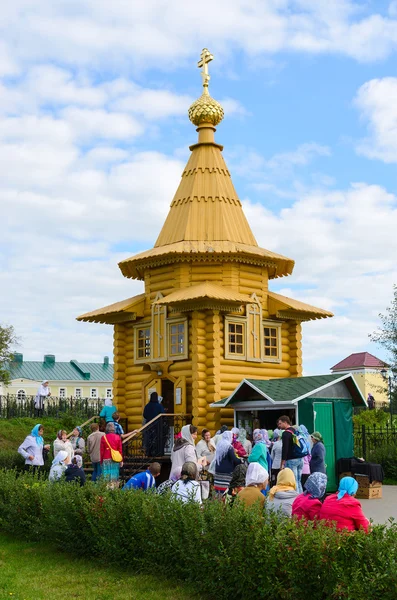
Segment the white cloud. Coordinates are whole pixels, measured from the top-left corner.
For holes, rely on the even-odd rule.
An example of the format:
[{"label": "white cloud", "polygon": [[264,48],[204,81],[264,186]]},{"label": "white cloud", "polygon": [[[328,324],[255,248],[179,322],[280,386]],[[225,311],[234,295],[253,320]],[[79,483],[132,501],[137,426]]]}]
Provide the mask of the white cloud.
[{"label": "white cloud", "polygon": [[397,279],[397,268],[395,258],[397,254],[397,239],[394,233],[397,227],[397,197],[381,187],[362,183],[352,185],[349,189],[330,192],[325,190],[308,193],[290,207],[276,213],[266,209],[261,204],[244,203],[245,212],[260,245],[295,259],[296,263],[292,278],[271,282],[271,288],[281,293],[333,311],[337,317],[304,325],[304,359],[314,364],[329,357],[344,357],[352,352],[368,349],[368,335],[378,327],[378,313],[384,311],[391,298],[393,285]]},{"label": "white cloud", "polygon": [[[239,0],[219,0],[211,5],[211,19],[197,19],[197,5],[191,2],[147,0],[144,7],[138,2],[115,1],[110,4],[107,0],[84,0],[72,3],[42,1],[33,5],[30,0],[14,0],[12,8],[3,9],[0,30],[5,47],[3,63],[7,72],[15,70],[14,62],[26,65],[34,61],[49,61],[101,70],[106,69],[129,72],[133,69],[161,68],[167,71],[196,58],[197,48],[201,48],[204,40],[212,40],[211,50],[216,52],[220,62],[236,49],[254,57],[276,53],[284,50],[318,54],[323,53],[343,54],[361,61],[372,61],[382,59],[395,51],[397,40],[397,24],[392,3],[388,16],[371,13],[358,3],[347,0],[334,0],[328,3],[309,0],[253,0],[249,3]],[[16,22],[23,33],[23,45],[13,32]]]},{"label": "white cloud", "polygon": [[382,79],[374,79],[367,82],[359,88],[355,100],[355,105],[359,110],[363,120],[367,122],[369,133],[369,137],[360,141],[356,148],[358,153],[368,157],[382,160],[387,163],[393,163],[397,162],[397,78],[391,77],[387,77]]},{"label": "white cloud", "polygon": [[269,160],[265,162],[268,169],[283,169],[295,166],[304,166],[310,163],[316,156],[330,156],[331,152],[328,147],[313,142],[300,145],[295,151],[276,154]]}]

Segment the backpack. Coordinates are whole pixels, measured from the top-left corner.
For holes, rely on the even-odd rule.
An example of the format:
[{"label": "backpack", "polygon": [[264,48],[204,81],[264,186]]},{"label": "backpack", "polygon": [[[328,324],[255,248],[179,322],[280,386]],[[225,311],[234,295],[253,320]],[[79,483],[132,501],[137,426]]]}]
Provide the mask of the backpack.
[{"label": "backpack", "polygon": [[293,458],[302,458],[310,454],[310,448],[309,444],[307,440],[304,435],[297,430],[288,427],[288,431],[292,434],[293,452]]}]

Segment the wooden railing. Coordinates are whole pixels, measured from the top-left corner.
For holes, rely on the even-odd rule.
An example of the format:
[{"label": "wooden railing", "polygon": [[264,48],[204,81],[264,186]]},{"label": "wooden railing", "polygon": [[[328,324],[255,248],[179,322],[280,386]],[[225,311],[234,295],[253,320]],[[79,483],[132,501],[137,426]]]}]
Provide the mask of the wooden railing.
[{"label": "wooden railing", "polygon": [[162,413],[138,429],[130,433],[123,441],[123,454],[126,458],[139,463],[147,462],[147,459],[162,458],[170,454],[174,440],[174,436],[180,432],[182,427],[190,422],[192,416],[185,414],[173,414]]}]

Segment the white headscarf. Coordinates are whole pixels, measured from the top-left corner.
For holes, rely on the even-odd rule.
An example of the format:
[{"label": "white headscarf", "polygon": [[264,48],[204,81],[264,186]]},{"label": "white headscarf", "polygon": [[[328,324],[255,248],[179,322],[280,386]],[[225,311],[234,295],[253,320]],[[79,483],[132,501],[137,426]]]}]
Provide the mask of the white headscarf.
[{"label": "white headscarf", "polygon": [[221,438],[216,447],[216,463],[218,466],[228,452],[229,448],[233,448],[232,445],[232,431],[226,431],[222,434]]},{"label": "white headscarf", "polygon": [[58,452],[53,461],[52,464],[49,475],[49,480],[53,482],[59,480],[62,476],[67,467],[67,466],[63,461],[68,457],[68,453],[65,451]]},{"label": "white headscarf", "polygon": [[107,398],[106,400],[105,398],[105,406],[109,407],[113,406],[113,402],[111,398]]},{"label": "white headscarf", "polygon": [[49,386],[44,386],[45,383],[49,383],[49,381],[47,380],[43,380],[38,390],[37,395],[38,396],[47,396],[50,394],[50,390]]},{"label": "white headscarf", "polygon": [[194,446],[195,446],[195,442],[190,431],[190,425],[186,425],[181,428],[182,439],[183,438],[184,439],[190,444]]},{"label": "white headscarf", "polygon": [[68,456],[68,452],[62,450],[58,452],[53,460],[52,465],[52,467],[63,462],[67,457]]},{"label": "white headscarf", "polygon": [[254,462],[249,464],[246,475],[246,486],[253,485],[260,485],[264,483],[268,480],[269,475],[267,470],[258,463]]}]

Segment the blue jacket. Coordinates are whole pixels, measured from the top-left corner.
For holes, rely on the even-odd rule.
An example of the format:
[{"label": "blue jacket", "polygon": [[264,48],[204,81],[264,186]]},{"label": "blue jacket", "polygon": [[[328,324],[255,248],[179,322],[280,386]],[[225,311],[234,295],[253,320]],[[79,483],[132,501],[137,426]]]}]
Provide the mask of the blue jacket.
[{"label": "blue jacket", "polygon": [[135,489],[140,489],[144,491],[148,490],[150,488],[155,487],[155,479],[148,469],[147,471],[139,473],[129,479],[123,487],[122,490]]},{"label": "blue jacket", "polygon": [[325,459],[325,446],[320,440],[313,445],[311,453],[310,468],[310,473],[319,472],[326,474]]},{"label": "blue jacket", "polygon": [[113,420],[112,416],[116,411],[117,413],[117,407],[112,405],[113,406],[104,406],[101,411],[99,416],[105,419],[106,423],[114,421]]}]

